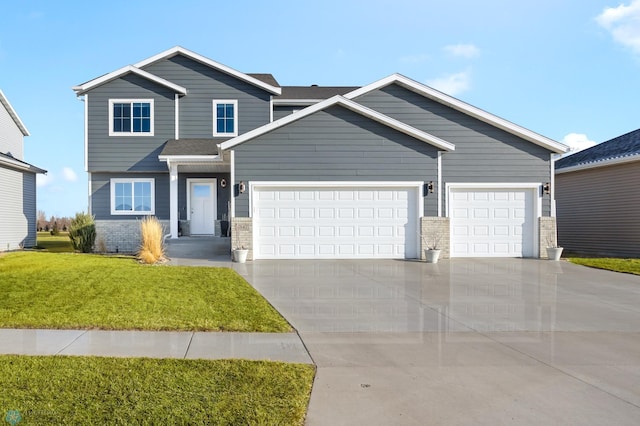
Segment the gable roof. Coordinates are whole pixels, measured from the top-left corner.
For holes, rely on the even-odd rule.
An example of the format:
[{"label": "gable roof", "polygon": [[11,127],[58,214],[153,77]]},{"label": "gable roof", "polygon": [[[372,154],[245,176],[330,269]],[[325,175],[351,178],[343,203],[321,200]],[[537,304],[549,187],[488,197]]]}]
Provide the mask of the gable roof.
[{"label": "gable roof", "polygon": [[30,134],[26,127],[23,123],[10,103],[2,91],[0,89],[0,102],[5,108],[23,135],[24,136],[29,136]]},{"label": "gable roof", "polygon": [[273,75],[269,73],[248,73],[246,74],[261,81],[274,87],[280,87],[279,83],[277,81]]},{"label": "gable roof", "polygon": [[338,95],[313,105],[294,113],[250,131],[220,144],[220,149],[223,150],[229,149],[262,135],[280,128],[317,112],[328,108],[337,105],[344,107],[354,112],[401,132],[432,145],[442,150],[449,151],[455,150],[455,146],[450,143],[378,112],[357,103],[344,97]]},{"label": "gable roof", "polygon": [[397,84],[407,89],[480,120],[524,139],[528,141],[557,153],[562,153],[567,152],[568,148],[567,146],[551,139],[545,137],[527,129],[466,103],[430,87],[417,82],[402,75],[397,73],[355,90],[344,95],[347,99],[354,99],[365,94],[385,87],[392,84]]},{"label": "gable roof", "polygon": [[217,139],[188,138],[186,139],[171,139],[166,142],[159,156],[181,156],[179,155],[193,156],[218,155],[218,143],[221,142]]},{"label": "gable roof", "polygon": [[82,95],[91,90],[97,87],[119,78],[130,73],[134,74],[171,89],[180,94],[184,95],[187,93],[187,89],[174,83],[131,65],[128,65],[119,69],[89,81],[77,86],[72,87],[78,96]]},{"label": "gable roof", "polygon": [[201,63],[222,72],[237,78],[253,85],[261,88],[273,94],[279,95],[281,91],[280,87],[274,86],[248,74],[243,73],[227,66],[212,60],[201,55],[179,46],[174,47],[134,64],[135,67],[142,68],[161,60],[168,59],[177,55],[181,55]]},{"label": "gable roof", "polygon": [[636,130],[601,143],[589,148],[563,158],[555,162],[556,171],[559,173],[605,166],[620,163],[640,160],[640,129]]}]

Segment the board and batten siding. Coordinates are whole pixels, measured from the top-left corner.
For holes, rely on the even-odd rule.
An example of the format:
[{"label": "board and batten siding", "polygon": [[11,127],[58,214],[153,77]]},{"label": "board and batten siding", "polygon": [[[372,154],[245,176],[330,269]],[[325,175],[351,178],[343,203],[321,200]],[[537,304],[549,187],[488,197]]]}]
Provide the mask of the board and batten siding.
[{"label": "board and batten siding", "polygon": [[[88,94],[88,172],[138,172],[167,171],[166,163],[159,162],[158,157],[164,143],[175,136],[175,107],[174,92],[165,87],[133,74],[129,74],[91,90]],[[154,99],[154,136],[139,135],[133,136],[109,136],[109,99]]]},{"label": "board and batten siding", "polygon": [[628,257],[640,257],[640,226],[638,221],[640,217],[640,161],[557,174],[555,178],[558,242],[567,251],[585,254]]},{"label": "board and batten siding", "polygon": [[[189,92],[179,100],[179,130],[180,138],[213,138],[213,100],[238,100],[238,135],[247,132],[268,123],[270,119],[270,93],[260,88],[181,55],[177,55],[171,58],[156,62],[142,69],[186,88]],[[220,138],[224,140],[229,138]]]},{"label": "board and batten siding", "polygon": [[155,191],[155,216],[161,220],[169,220],[169,173],[120,173],[116,174],[104,173],[91,173],[91,212],[95,217],[96,220],[138,220],[144,218],[146,215],[111,215],[111,202],[110,181],[113,177],[119,179],[126,178],[155,179],[154,183]]},{"label": "board and batten siding", "polygon": [[[409,90],[398,85],[393,84],[360,96],[353,100],[368,107],[442,139],[455,145],[455,151],[442,153],[442,184],[451,183],[526,183],[531,182],[542,183],[551,182],[550,151],[468,115]],[[543,198],[542,209],[543,216],[550,215],[550,201],[548,196]],[[446,193],[442,191],[444,211],[446,212]]]},{"label": "board and batten siding", "polygon": [[[431,181],[437,179],[437,148],[342,107],[334,106],[301,119],[235,147],[235,182],[268,181]],[[249,207],[249,191],[236,197],[236,216],[247,216]],[[437,204],[434,194],[424,196],[425,215],[436,216]]]},{"label": "board and batten siding", "polygon": [[24,247],[32,247],[36,245],[36,173],[18,171],[0,166],[0,187],[2,191],[3,200],[0,204],[0,251],[14,250]]},{"label": "board and batten siding", "polygon": [[2,103],[0,103],[0,152],[5,154],[10,153],[15,159],[24,160],[24,146],[23,144],[24,140],[23,135],[19,128]]}]

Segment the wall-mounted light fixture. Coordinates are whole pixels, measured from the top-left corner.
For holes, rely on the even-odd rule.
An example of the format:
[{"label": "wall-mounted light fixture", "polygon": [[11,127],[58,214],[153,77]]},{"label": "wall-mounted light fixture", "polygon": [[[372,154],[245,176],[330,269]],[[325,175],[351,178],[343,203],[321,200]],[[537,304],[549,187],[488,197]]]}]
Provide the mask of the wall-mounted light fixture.
[{"label": "wall-mounted light fixture", "polygon": [[239,193],[244,193],[246,189],[246,185],[245,185],[244,181],[240,181],[239,185],[238,186]]},{"label": "wall-mounted light fixture", "polygon": [[427,188],[429,193],[433,193],[434,191],[434,183],[435,182],[431,181],[427,184]]},{"label": "wall-mounted light fixture", "polygon": [[543,185],[543,190],[544,194],[550,194],[550,183],[548,182]]},{"label": "wall-mounted light fixture", "polygon": [[226,188],[227,184],[227,182],[225,178],[222,178],[220,181],[220,185],[222,188]]}]

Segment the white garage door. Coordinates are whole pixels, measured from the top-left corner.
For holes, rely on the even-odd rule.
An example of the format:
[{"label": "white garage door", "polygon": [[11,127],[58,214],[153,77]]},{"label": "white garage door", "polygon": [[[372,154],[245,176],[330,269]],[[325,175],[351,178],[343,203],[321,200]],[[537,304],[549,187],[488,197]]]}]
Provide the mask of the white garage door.
[{"label": "white garage door", "polygon": [[337,187],[256,187],[253,191],[254,239],[254,259],[366,258],[417,258],[418,192],[416,188],[398,188],[341,186]]},{"label": "white garage door", "polygon": [[535,220],[534,197],[535,191],[531,189],[474,189],[452,188],[449,193],[451,229],[451,257],[534,257],[534,232]]}]

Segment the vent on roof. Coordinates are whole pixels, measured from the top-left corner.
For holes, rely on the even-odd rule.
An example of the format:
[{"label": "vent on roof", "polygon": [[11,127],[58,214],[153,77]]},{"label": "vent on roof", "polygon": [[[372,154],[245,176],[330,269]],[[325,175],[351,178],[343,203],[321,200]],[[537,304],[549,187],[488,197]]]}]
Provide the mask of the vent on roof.
[{"label": "vent on roof", "polygon": [[316,84],[312,84],[311,87],[318,87],[318,85]]}]

